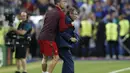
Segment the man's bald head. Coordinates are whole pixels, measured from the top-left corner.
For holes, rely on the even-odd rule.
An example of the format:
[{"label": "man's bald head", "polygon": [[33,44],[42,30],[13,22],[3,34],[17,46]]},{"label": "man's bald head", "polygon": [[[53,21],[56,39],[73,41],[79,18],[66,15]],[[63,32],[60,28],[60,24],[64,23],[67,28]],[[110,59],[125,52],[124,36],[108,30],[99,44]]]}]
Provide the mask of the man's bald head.
[{"label": "man's bald head", "polygon": [[22,20],[27,20],[28,16],[27,12],[21,12],[21,14],[20,15]]},{"label": "man's bald head", "polygon": [[25,12],[21,12],[21,16],[27,16],[27,13]]}]

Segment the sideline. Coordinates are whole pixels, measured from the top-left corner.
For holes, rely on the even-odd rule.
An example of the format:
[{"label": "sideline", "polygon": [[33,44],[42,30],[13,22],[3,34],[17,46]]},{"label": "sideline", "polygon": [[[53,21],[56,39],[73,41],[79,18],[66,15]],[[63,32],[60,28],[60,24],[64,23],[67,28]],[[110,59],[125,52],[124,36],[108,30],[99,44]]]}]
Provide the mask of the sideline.
[{"label": "sideline", "polygon": [[116,70],[108,73],[117,73],[125,71],[130,70],[130,67],[126,68],[125,68],[118,70]]},{"label": "sideline", "polygon": [[[16,65],[13,66],[5,67],[1,69],[0,68],[0,73],[7,73],[8,71],[8,73],[12,71],[15,71],[16,69]],[[34,63],[26,64],[28,65],[27,69],[32,69],[40,67],[39,63],[41,62],[38,62]]]}]

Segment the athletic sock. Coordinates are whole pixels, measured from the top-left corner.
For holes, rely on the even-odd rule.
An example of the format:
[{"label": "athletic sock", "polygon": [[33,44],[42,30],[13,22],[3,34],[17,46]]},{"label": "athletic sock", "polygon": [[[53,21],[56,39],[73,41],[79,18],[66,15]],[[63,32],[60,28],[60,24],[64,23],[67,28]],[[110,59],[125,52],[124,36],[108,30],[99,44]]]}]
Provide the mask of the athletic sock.
[{"label": "athletic sock", "polygon": [[45,72],[41,71],[43,72],[41,73],[47,73]]}]

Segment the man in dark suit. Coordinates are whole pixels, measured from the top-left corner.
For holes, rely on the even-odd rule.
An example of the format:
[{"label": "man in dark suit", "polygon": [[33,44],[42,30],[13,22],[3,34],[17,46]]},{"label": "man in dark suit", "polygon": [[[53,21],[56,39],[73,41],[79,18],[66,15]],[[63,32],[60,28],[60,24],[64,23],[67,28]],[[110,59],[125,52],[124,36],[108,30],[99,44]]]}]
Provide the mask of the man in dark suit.
[{"label": "man in dark suit", "polygon": [[74,47],[72,46],[77,40],[75,36],[73,30],[74,32],[74,27],[71,23],[73,19],[74,17],[75,19],[75,15],[73,18],[73,14],[74,14],[76,13],[73,13],[73,9],[71,13],[71,9],[66,11],[70,11],[66,16],[62,10],[61,11],[62,7],[60,4],[60,2],[63,2],[64,1],[65,4],[65,2],[66,1],[62,0],[57,0],[57,8],[59,9],[60,13],[61,14],[63,18],[61,19],[62,21],[63,22],[58,25],[60,25],[59,28],[60,29],[58,34],[57,35],[56,41],[58,46],[59,51],[59,55],[62,60],[63,60],[62,73],[74,73],[74,62],[72,58],[71,49]]}]

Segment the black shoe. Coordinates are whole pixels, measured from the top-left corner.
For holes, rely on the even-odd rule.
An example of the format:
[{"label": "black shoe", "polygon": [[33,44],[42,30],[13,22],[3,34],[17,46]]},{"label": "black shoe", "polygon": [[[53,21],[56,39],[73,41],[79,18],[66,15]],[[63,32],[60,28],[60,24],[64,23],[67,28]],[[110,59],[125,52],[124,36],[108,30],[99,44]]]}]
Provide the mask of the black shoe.
[{"label": "black shoe", "polygon": [[26,72],[21,72],[24,73],[28,73]]},{"label": "black shoe", "polygon": [[21,73],[19,71],[15,71],[15,73]]}]

